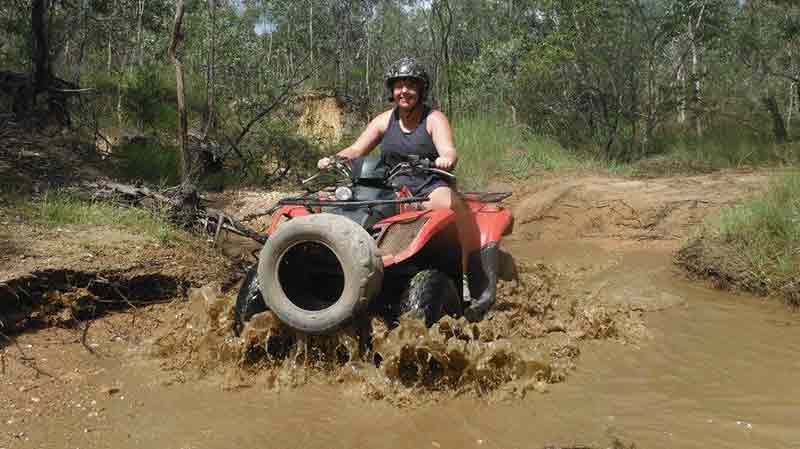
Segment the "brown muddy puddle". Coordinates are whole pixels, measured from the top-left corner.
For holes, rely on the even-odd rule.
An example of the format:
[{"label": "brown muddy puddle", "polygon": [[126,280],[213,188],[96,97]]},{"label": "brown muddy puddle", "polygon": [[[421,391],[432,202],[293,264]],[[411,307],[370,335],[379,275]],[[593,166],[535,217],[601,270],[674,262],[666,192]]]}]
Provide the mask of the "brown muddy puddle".
[{"label": "brown muddy puddle", "polygon": [[[637,340],[577,339],[581,354],[565,380],[524,396],[503,396],[499,402],[473,394],[443,395],[428,391],[432,400],[406,402],[412,407],[398,407],[395,400],[374,400],[364,393],[364,377],[333,382],[301,382],[291,388],[276,388],[274,383],[254,382],[220,388],[220,381],[213,376],[197,382],[176,383],[165,387],[163,382],[127,380],[143,386],[129,393],[133,406],[119,404],[108,412],[125,414],[127,437],[115,442],[113,447],[179,447],[183,448],[278,447],[462,448],[467,447],[517,448],[544,447],[608,447],[615,438],[640,448],[718,447],[723,448],[800,448],[800,428],[796,424],[800,402],[800,386],[795,378],[800,366],[800,319],[781,305],[755,298],[714,291],[676,277],[664,252],[650,250],[613,252],[593,243],[576,243],[565,251],[576,255],[604,253],[611,262],[604,268],[590,272],[574,288],[573,293],[587,289],[602,303],[631,287],[637,267],[640,280],[654,287],[648,291],[672,297],[672,307],[645,315],[647,335]],[[582,258],[569,257],[568,264],[581,273]],[[125,372],[144,376],[139,363],[135,361]],[[385,373],[377,378],[390,383],[394,380]],[[409,394],[426,394],[426,390],[410,389]],[[648,304],[647,298],[638,298],[637,304]],[[590,286],[601,284],[600,294]],[[87,446],[102,447],[100,440]]]},{"label": "brown muddy puddle", "polygon": [[294,332],[282,325],[270,311],[253,316],[238,338],[232,335],[232,298],[207,287],[190,292],[191,307],[177,317],[167,331],[153,339],[149,351],[162,359],[162,367],[176,375],[179,382],[216,374],[225,376],[223,388],[234,389],[260,386],[278,390],[312,384],[336,384],[359,393],[363,398],[385,400],[397,406],[415,406],[448,398],[464,396],[493,400],[524,396],[531,392],[544,392],[549,384],[563,381],[579,353],[577,341],[592,338],[623,338],[623,325],[628,318],[628,314],[608,311],[601,307],[578,308],[564,299],[555,287],[558,275],[542,265],[523,266],[517,279],[500,282],[498,301],[489,319],[475,324],[447,316],[427,330],[421,320],[403,318],[394,329],[377,317],[341,330],[332,336],[310,336]]},{"label": "brown muddy puddle", "polygon": [[[317,366],[307,363],[303,352],[242,366],[239,351],[217,360],[200,357],[223,344],[235,344],[223,338],[189,340],[191,350],[163,342],[164,358],[150,358],[133,351],[121,364],[106,359],[96,383],[120,385],[122,390],[114,396],[98,398],[103,408],[100,419],[66,413],[46,419],[14,447],[213,448],[248,447],[320,448],[343,447],[396,448],[478,448],[609,447],[615,439],[640,448],[800,448],[800,428],[796,424],[800,402],[800,387],[795,379],[800,365],[800,317],[773,302],[711,290],[676,276],[667,250],[635,245],[622,248],[598,240],[537,246],[537,254],[525,253],[518,242],[509,245],[526,258],[528,288],[521,288],[547,307],[531,308],[529,321],[514,322],[514,307],[498,315],[494,336],[479,336],[453,322],[429,332],[407,324],[393,331],[379,330],[372,354],[382,353],[384,369],[362,361],[341,363],[339,346],[305,342],[315,348],[329,348],[338,364]],[[444,360],[450,338],[471,361],[458,377],[439,377],[444,383],[427,384],[419,378],[406,384],[390,359],[430,363],[438,358]],[[603,310],[616,334],[590,334],[590,310]],[[499,370],[505,377],[480,380],[480,361],[502,362]],[[226,315],[211,307],[217,326],[225,328]],[[560,359],[554,347],[578,350]],[[209,324],[188,320],[183,324],[195,329]],[[552,262],[552,266],[536,265],[540,257]],[[520,288],[505,287],[513,299]],[[549,322],[537,331],[533,321]],[[559,372],[563,377],[541,377]]]}]

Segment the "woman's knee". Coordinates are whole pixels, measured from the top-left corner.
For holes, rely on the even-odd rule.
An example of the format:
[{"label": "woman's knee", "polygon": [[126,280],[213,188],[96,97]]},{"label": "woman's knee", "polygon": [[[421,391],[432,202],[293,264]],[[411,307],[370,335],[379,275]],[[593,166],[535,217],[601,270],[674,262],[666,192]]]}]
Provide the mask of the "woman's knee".
[{"label": "woman's knee", "polygon": [[455,209],[457,200],[455,197],[455,193],[450,187],[438,187],[431,192],[428,197],[430,199],[423,205],[428,209]]}]

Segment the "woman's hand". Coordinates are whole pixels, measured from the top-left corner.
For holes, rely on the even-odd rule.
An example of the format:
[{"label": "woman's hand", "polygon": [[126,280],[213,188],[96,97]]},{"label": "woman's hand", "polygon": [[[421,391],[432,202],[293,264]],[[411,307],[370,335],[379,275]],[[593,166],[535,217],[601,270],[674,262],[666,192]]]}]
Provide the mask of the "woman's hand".
[{"label": "woman's hand", "polygon": [[439,156],[434,162],[435,167],[442,170],[451,171],[455,167],[456,163],[455,158],[451,157],[443,156]]},{"label": "woman's hand", "polygon": [[318,162],[317,166],[320,170],[328,168],[328,167],[331,163],[331,158],[329,157],[322,157]]}]

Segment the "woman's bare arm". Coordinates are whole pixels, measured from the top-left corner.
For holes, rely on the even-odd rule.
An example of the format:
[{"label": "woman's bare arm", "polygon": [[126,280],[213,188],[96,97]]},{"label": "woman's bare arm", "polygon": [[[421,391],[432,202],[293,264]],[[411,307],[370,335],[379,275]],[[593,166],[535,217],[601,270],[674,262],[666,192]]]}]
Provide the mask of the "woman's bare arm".
[{"label": "woman's bare arm", "polygon": [[[392,111],[387,111],[374,118],[353,144],[337,153],[337,155],[352,160],[370,153],[380,142],[388,124],[388,118]],[[317,164],[320,169],[326,168],[330,162],[329,157],[323,157]]]},{"label": "woman's bare arm", "polygon": [[435,162],[436,167],[445,170],[450,170],[454,168],[457,162],[458,158],[457,152],[453,140],[452,129],[446,116],[439,111],[432,111],[429,116],[428,121],[430,134],[439,156]]},{"label": "woman's bare arm", "polygon": [[387,118],[391,111],[380,114],[369,123],[366,128],[353,144],[337,153],[340,156],[346,157],[351,160],[365,155],[369,153],[380,143],[387,126]]}]

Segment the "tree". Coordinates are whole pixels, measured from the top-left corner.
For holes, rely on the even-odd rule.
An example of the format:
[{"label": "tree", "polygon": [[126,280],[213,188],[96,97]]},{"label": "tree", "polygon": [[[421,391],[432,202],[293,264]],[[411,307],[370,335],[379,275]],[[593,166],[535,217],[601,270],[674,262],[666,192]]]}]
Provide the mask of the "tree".
[{"label": "tree", "polygon": [[177,139],[179,146],[181,166],[181,190],[183,198],[187,201],[196,198],[197,164],[195,160],[196,156],[188,144],[188,132],[187,115],[185,106],[183,65],[178,51],[184,36],[182,31],[184,12],[184,5],[183,0],[177,0],[173,31],[169,51],[170,57],[175,67],[176,79],[176,96],[178,119]]}]

